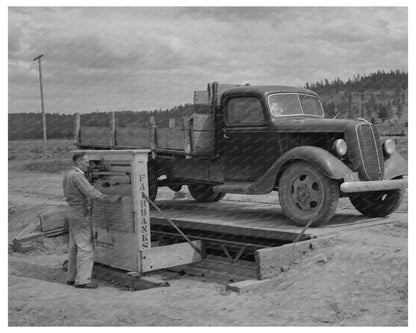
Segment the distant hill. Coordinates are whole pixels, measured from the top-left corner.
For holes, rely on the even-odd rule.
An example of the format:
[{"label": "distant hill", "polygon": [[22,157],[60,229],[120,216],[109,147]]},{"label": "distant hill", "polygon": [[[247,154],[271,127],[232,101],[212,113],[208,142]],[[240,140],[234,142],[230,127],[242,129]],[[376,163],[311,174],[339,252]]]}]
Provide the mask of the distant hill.
[{"label": "distant hill", "polygon": [[[408,115],[408,74],[397,70],[388,72],[380,71],[366,75],[357,75],[344,82],[338,78],[330,82],[326,80],[314,83],[306,83],[305,88],[311,89],[317,92],[321,97],[326,116],[332,118],[337,114],[337,118],[354,118],[361,117],[378,124],[380,128],[391,127],[400,128],[407,127]],[[167,127],[169,118],[179,118],[190,115],[195,111],[207,111],[196,109],[202,107],[186,104],[169,109],[137,112],[133,111],[118,111],[116,115],[117,126],[123,127],[133,123],[138,124],[147,123],[150,116],[154,116],[159,127]],[[42,139],[42,113],[14,113],[8,115],[8,140]],[[74,122],[74,115],[54,113],[46,113],[47,135],[48,139],[66,139],[73,138]],[[85,126],[109,126],[110,112],[94,112],[81,115],[81,123]]]}]

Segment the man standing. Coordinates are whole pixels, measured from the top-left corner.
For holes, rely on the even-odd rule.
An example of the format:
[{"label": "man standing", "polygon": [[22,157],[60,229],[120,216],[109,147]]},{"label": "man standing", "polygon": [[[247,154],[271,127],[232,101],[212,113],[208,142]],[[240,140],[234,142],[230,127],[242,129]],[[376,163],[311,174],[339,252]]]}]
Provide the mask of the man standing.
[{"label": "man standing", "polygon": [[94,248],[91,217],[92,199],[104,200],[115,202],[121,198],[119,195],[109,196],[102,193],[93,187],[88,181],[85,175],[89,164],[88,156],[82,152],[73,154],[73,167],[64,175],[63,182],[63,191],[67,202],[69,206],[68,211],[69,233],[69,249],[67,279],[67,284],[74,285],[78,288],[86,288],[93,289],[99,286],[91,282],[91,278],[94,261]]}]

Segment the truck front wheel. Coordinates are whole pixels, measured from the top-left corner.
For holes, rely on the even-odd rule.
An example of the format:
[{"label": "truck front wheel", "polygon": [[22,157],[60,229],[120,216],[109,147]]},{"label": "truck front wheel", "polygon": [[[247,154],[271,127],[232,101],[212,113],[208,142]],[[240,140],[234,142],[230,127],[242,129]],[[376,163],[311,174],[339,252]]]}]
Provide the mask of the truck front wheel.
[{"label": "truck front wheel", "polygon": [[213,191],[213,187],[211,185],[201,184],[189,184],[188,187],[189,191],[191,195],[196,201],[201,202],[213,202],[221,200],[227,194],[225,193],[221,193],[215,192]]},{"label": "truck front wheel", "polygon": [[288,167],[283,173],[280,179],[279,186],[279,198],[282,209],[286,216],[295,224],[301,226],[305,226],[313,217],[314,221],[310,226],[317,226],[331,219],[335,213],[337,207],[339,196],[339,187],[337,182],[325,176],[313,166],[305,162],[296,162]]},{"label": "truck front wheel", "polygon": [[361,213],[366,216],[373,217],[383,217],[388,215],[392,213],[398,209],[403,199],[404,193],[404,189],[396,189],[398,190],[382,191],[372,192],[368,192],[357,194],[350,196],[350,200],[353,206]]}]

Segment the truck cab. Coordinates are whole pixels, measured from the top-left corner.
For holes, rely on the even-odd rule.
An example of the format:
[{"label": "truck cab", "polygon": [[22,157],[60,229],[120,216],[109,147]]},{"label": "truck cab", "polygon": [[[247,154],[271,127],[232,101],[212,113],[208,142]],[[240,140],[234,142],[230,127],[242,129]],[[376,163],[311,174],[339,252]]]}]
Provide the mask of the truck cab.
[{"label": "truck cab", "polygon": [[222,95],[221,105],[217,112],[219,118],[224,118],[218,124],[218,128],[223,127],[222,133],[218,133],[219,147],[223,147],[223,164],[225,180],[234,181],[248,181],[258,179],[274,162],[276,157],[280,156],[287,150],[286,145],[291,136],[283,132],[280,125],[297,119],[318,118],[323,118],[324,114],[318,96],[310,90],[278,86],[260,86],[254,87],[247,86],[230,90]]}]

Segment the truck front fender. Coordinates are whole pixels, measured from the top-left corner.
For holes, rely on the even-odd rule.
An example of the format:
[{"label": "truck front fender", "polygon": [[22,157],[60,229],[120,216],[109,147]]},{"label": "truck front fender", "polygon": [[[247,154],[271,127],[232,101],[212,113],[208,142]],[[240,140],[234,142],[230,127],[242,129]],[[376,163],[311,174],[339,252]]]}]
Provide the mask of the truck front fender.
[{"label": "truck front fender", "polygon": [[316,167],[322,173],[329,178],[334,179],[343,179],[344,176],[352,172],[352,170],[345,165],[341,160],[337,158],[326,150],[318,147],[310,146],[301,146],[293,149],[287,152],[279,158],[276,161],[272,166],[277,171],[288,162],[296,160],[301,160],[309,163]]},{"label": "truck front fender", "polygon": [[281,173],[287,164],[296,161],[304,161],[309,163],[315,167],[330,179],[342,179],[346,175],[352,173],[352,170],[346,166],[343,162],[327,151],[321,148],[312,146],[301,146],[293,149],[280,156],[266,172],[266,173],[250,186],[252,191],[259,194],[264,193],[270,193],[273,189]]},{"label": "truck front fender", "polygon": [[389,180],[397,177],[407,175],[408,173],[408,169],[407,162],[396,150],[389,158],[384,161],[385,172],[384,173],[384,180]]}]

